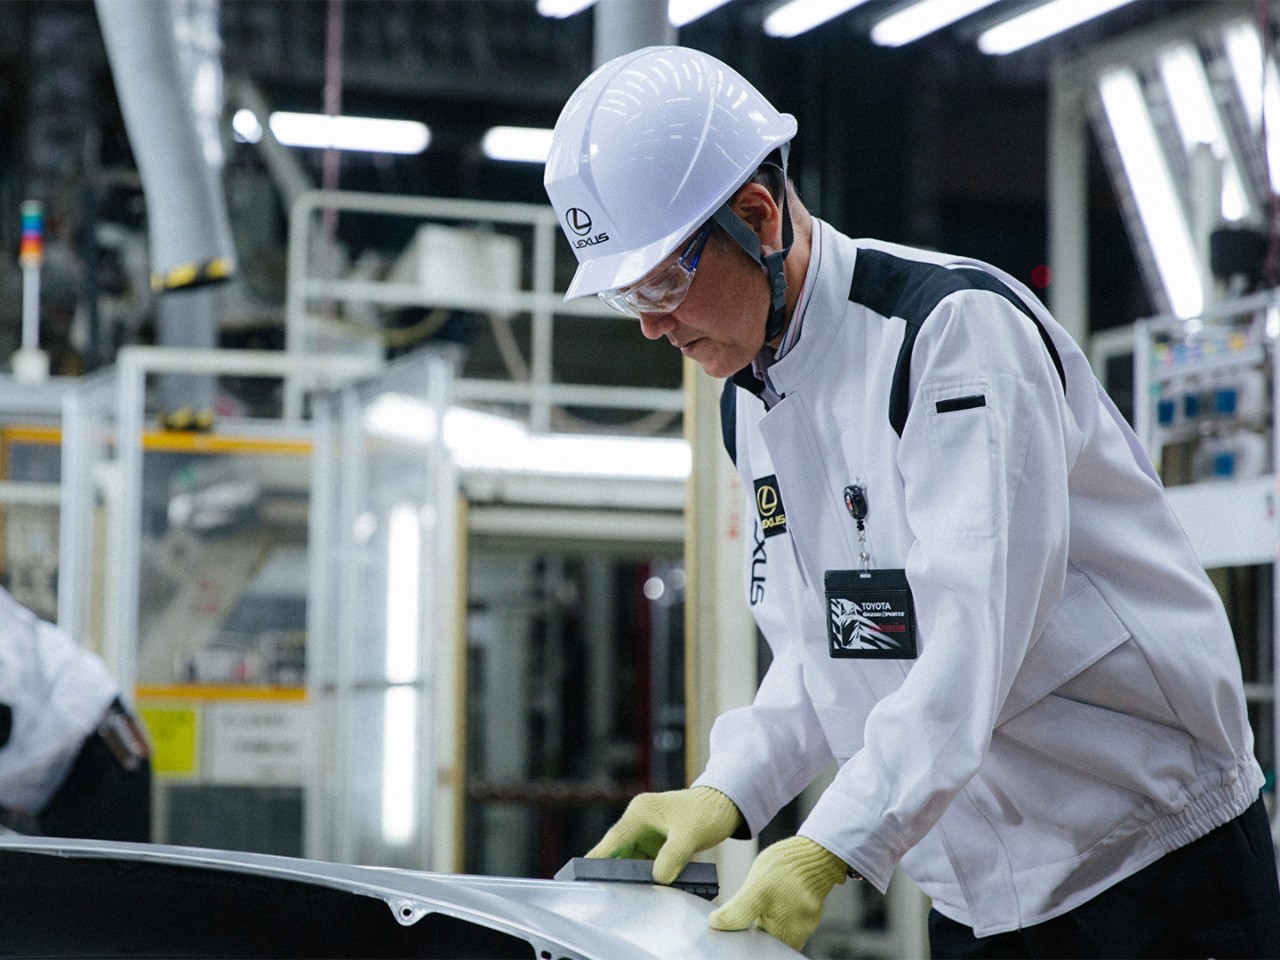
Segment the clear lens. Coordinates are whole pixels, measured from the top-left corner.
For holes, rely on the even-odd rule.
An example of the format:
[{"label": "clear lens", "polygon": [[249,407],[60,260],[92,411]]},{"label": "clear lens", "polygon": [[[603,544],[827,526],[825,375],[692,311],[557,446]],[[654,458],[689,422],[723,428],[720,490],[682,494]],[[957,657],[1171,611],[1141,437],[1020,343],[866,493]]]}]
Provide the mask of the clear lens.
[{"label": "clear lens", "polygon": [[692,240],[685,252],[677,260],[631,286],[601,292],[597,295],[614,310],[626,316],[639,319],[643,313],[666,314],[676,309],[686,297],[696,271],[703,247],[711,229],[705,226]]},{"label": "clear lens", "polygon": [[600,291],[597,295],[605,304],[618,313],[633,319],[640,319],[640,312],[635,306],[627,302],[626,295],[617,290]]},{"label": "clear lens", "polygon": [[672,312],[686,296],[695,272],[687,269],[681,263],[676,262],[634,285],[626,288],[599,292],[600,298],[612,308],[625,315],[638,318],[644,313],[662,314]]}]

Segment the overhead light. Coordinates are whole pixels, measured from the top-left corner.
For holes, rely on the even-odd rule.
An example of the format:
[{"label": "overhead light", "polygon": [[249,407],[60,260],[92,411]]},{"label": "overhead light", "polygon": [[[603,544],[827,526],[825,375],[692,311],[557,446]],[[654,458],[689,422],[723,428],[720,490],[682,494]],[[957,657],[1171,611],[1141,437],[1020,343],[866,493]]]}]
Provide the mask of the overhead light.
[{"label": "overhead light", "polygon": [[1195,316],[1204,308],[1204,293],[1201,283],[1201,271],[1189,230],[1136,75],[1127,67],[1106,72],[1099,79],[1100,97],[1156,267],[1173,313],[1184,318]]},{"label": "overhead light", "polygon": [[996,2],[996,0],[919,0],[909,6],[897,10],[875,23],[871,31],[871,39],[879,45],[895,47],[907,44],[947,26]]},{"label": "overhead light", "polygon": [[790,0],[775,9],[766,16],[763,26],[765,33],[770,36],[784,38],[796,36],[861,5],[868,0]]},{"label": "overhead light", "polygon": [[[414,121],[285,112],[273,112],[267,121],[276,140],[286,146],[324,148],[383,153],[414,154],[423,152],[430,143],[430,129],[424,124]],[[242,142],[258,143],[263,132],[259,119],[250,109],[240,109],[232,117],[232,126],[236,139]]]},{"label": "overhead light", "polygon": [[1238,168],[1216,108],[1200,56],[1189,44],[1181,44],[1163,52],[1159,59],[1160,74],[1167,91],[1171,108],[1185,147],[1190,150],[1201,144],[1208,144],[1216,157],[1223,163],[1221,214],[1227,220],[1236,222],[1250,213],[1250,205]]},{"label": "overhead light", "polygon": [[271,114],[268,122],[273,135],[280,143],[289,146],[400,154],[417,154],[425,150],[430,143],[430,131],[426,125],[417,121],[277,111]]},{"label": "overhead light", "polygon": [[596,0],[537,0],[536,7],[537,11],[541,16],[562,19],[577,14],[593,4]]},{"label": "overhead light", "polygon": [[385,668],[388,683],[410,683],[418,679],[418,662],[421,531],[417,511],[412,504],[401,503],[391,511],[388,523]]},{"label": "overhead light", "polygon": [[262,128],[256,115],[250,109],[242,108],[235,113],[232,119],[232,128],[236,140],[242,142],[257,143],[261,140]]},{"label": "overhead light", "polygon": [[1052,0],[1042,5],[1012,17],[990,28],[979,36],[978,47],[983,53],[997,55],[1014,52],[1132,2],[1132,0]]},{"label": "overhead light", "polygon": [[381,821],[383,838],[388,844],[403,845],[412,840],[415,831],[417,783],[416,768],[418,692],[412,685],[420,679],[418,659],[421,583],[421,530],[418,510],[413,504],[400,503],[391,510],[388,520],[384,657],[387,683],[392,686],[384,692]]},{"label": "overhead light", "polygon": [[[456,406],[446,409],[443,421],[444,440],[458,466],[464,469],[534,473],[550,475],[671,480],[687,480],[692,465],[688,441],[674,438],[632,437],[555,433],[531,434],[525,425],[512,419]],[[364,412],[364,427],[370,434],[414,445],[428,445],[436,441],[435,419],[431,408],[419,399],[397,394],[383,394],[373,401]]]},{"label": "overhead light", "polygon": [[1239,94],[1245,109],[1246,116],[1255,131],[1260,129],[1264,102],[1264,75],[1262,49],[1256,29],[1248,22],[1237,22],[1224,29],[1224,43]]},{"label": "overhead light", "polygon": [[410,843],[414,838],[417,818],[418,691],[411,686],[392,686],[384,692],[381,794],[381,830],[383,839],[387,844],[401,846]]},{"label": "overhead light", "polygon": [[668,0],[668,22],[673,26],[678,28],[691,23],[724,4],[729,0]]},{"label": "overhead light", "polygon": [[1241,21],[1224,29],[1224,42],[1228,58],[1250,127],[1255,133],[1262,132],[1264,115],[1266,119],[1267,139],[1266,147],[1271,190],[1280,194],[1280,132],[1275,128],[1280,121],[1280,82],[1274,61],[1269,57],[1264,59],[1263,50],[1256,30],[1252,24]]},{"label": "overhead light", "polygon": [[685,480],[690,473],[691,457],[688,443],[680,438],[630,437],[556,433],[534,434],[515,421],[459,407],[451,407],[444,416],[445,440],[458,466],[465,469],[586,477]]},{"label": "overhead light", "polygon": [[486,132],[482,141],[482,149],[486,157],[493,160],[519,162],[545,163],[550,151],[553,133],[551,129],[504,126],[495,126]]}]

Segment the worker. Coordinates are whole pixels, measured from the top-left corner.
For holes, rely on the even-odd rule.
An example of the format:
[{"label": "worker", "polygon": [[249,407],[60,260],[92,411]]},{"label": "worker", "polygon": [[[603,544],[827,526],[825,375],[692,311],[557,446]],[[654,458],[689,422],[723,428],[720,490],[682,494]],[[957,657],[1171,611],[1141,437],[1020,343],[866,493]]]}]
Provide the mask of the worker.
[{"label": "worker", "polygon": [[102,659],[17,602],[8,592],[0,588],[0,825],[19,832],[56,837],[148,842],[150,838],[151,771],[148,745],[140,725],[121,702],[118,689]]},{"label": "worker", "polygon": [[695,50],[655,46],[621,56],[596,69],[568,100],[555,127],[544,186],[578,261],[566,298],[595,295],[726,382],[721,404],[725,443],[742,479],[752,533],[743,567],[748,600],[773,657],[752,704],[723,714],[712,728],[708,764],[689,789],[639,795],[588,856],[654,858],[654,880],[669,883],[693,854],[731,837],[751,837],[835,760],[838,770],[796,833],[760,851],[739,890],[709,918],[720,931],[758,926],[798,949],[817,927],[827,893],[851,876],[884,891],[898,866],[931,898],[930,944],[934,957],[1280,957],[1280,891],[1236,648],[1221,602],[1171,512],[1150,462],[1076,345],[1025,286],[997,268],[974,260],[844,235],[807,212],[786,174],[797,125],[726,64]]}]

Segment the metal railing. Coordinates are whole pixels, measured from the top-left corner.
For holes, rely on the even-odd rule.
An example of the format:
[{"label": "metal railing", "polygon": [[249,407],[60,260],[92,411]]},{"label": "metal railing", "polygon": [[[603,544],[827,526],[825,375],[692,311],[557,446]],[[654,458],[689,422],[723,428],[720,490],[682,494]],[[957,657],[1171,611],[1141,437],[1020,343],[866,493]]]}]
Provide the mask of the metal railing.
[{"label": "metal railing", "polygon": [[[496,402],[526,408],[529,427],[539,433],[551,428],[553,407],[573,406],[677,412],[684,408],[684,390],[556,382],[552,371],[556,317],[598,317],[603,322],[618,322],[595,298],[566,302],[555,284],[555,246],[559,229],[553,211],[548,206],[337,191],[309,191],[298,198],[291,211],[286,304],[286,350],[295,357],[325,352],[324,331],[332,328],[331,321],[313,307],[324,302],[399,307],[417,306],[448,310],[529,314],[531,325],[530,353],[527,379],[457,379],[454,396],[461,403]],[[528,289],[499,289],[478,276],[470,278],[470,286],[443,295],[412,283],[378,279],[327,278],[316,274],[315,256],[320,212],[327,211],[394,216],[449,224],[521,227],[522,275],[528,278]],[[285,418],[301,417],[302,405],[300,387],[287,380],[285,388]]]}]

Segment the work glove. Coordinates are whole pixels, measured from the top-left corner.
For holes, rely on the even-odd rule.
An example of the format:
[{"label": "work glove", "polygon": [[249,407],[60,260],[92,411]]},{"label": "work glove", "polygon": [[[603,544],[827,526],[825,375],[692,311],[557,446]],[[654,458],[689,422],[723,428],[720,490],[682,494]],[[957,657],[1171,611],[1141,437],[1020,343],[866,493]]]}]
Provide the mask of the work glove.
[{"label": "work glove", "polygon": [[709,916],[712,929],[728,931],[747,929],[754,924],[798,951],[814,932],[821,918],[823,902],[833,887],[846,879],[849,869],[845,862],[811,839],[797,835],[772,844],[756,857],[741,888],[732,898]]},{"label": "work glove", "polygon": [[743,820],[736,806],[725,794],[710,787],[695,788],[657,793],[643,793],[633,798],[622,816],[587,855],[588,858],[654,859],[653,878],[659,884],[671,884],[695,853],[713,847],[730,836]]}]

